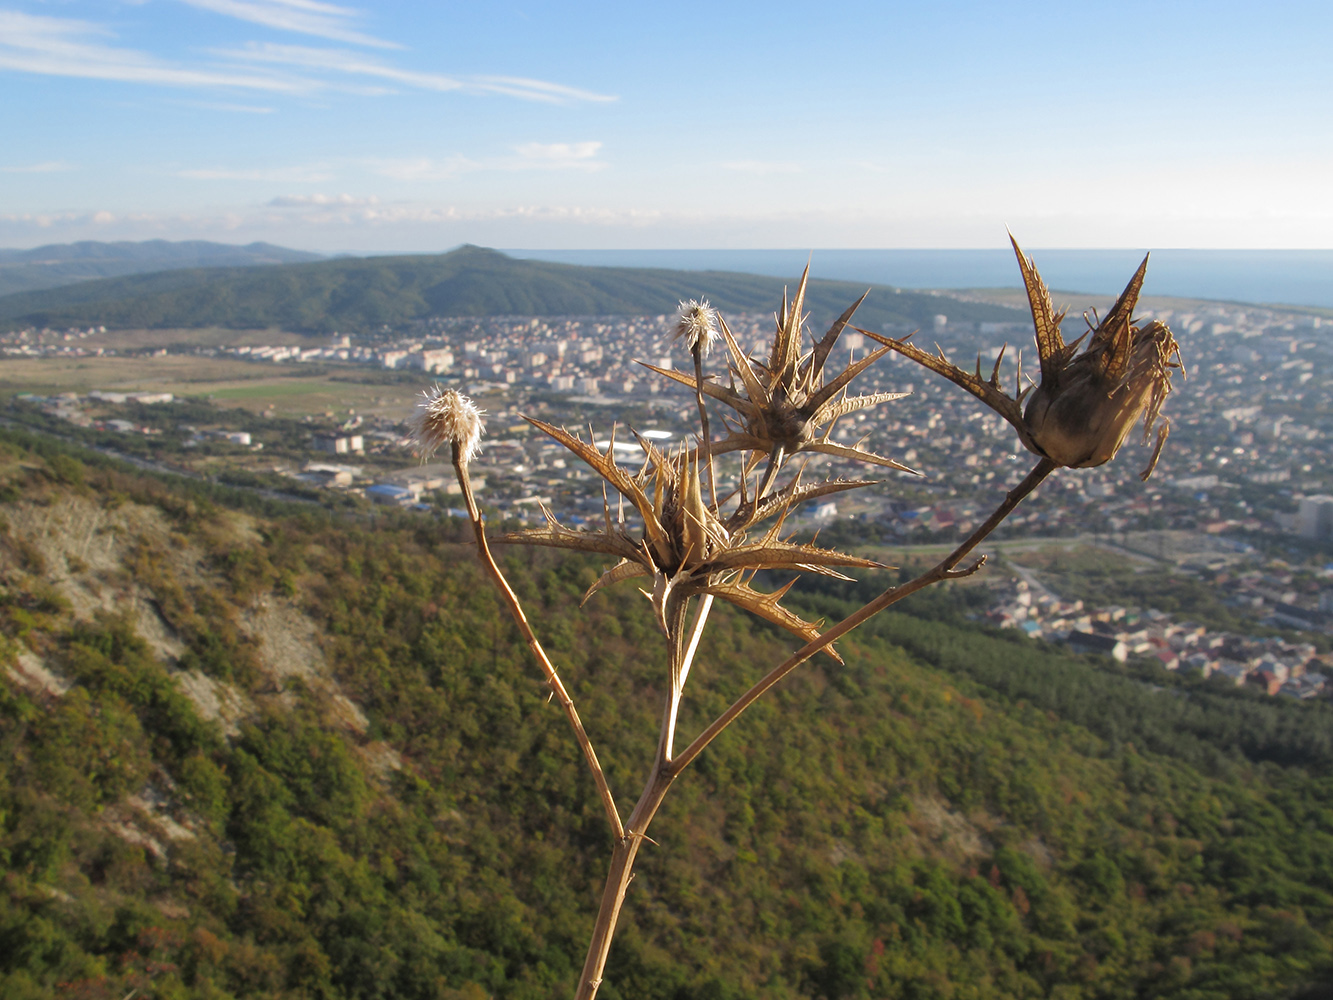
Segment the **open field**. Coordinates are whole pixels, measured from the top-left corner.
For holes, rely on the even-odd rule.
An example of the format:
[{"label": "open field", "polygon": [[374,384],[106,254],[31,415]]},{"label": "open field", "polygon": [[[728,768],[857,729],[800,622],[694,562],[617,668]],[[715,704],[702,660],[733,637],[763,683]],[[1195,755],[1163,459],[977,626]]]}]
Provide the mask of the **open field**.
[{"label": "open field", "polygon": [[326,337],[315,337],[273,328],[248,330],[237,330],[218,327],[207,327],[196,329],[134,329],[110,330],[105,333],[89,336],[82,342],[84,346],[103,347],[108,349],[127,350],[157,347],[189,346],[194,347],[249,346],[325,346],[328,342]]},{"label": "open field", "polygon": [[[327,346],[327,337],[308,335],[271,328],[237,330],[213,326],[214,327],[153,329],[137,328],[112,329],[102,333],[94,333],[78,340],[79,346],[90,349],[101,348],[111,350],[136,350],[159,347],[181,348],[189,347],[258,346],[297,346],[302,347]],[[42,343],[57,343],[63,340],[64,334],[58,332],[36,337],[36,341]]]},{"label": "open field", "polygon": [[419,386],[409,382],[357,381],[357,369],[339,369],[334,373],[298,369],[275,372],[276,367],[230,359],[170,355],[161,357],[7,359],[0,371],[0,398],[27,391],[45,395],[64,392],[85,393],[92,390],[170,392],[179,396],[209,398],[216,404],[293,417],[331,413],[342,415],[350,409],[363,414],[379,413],[401,419],[411,412]]}]

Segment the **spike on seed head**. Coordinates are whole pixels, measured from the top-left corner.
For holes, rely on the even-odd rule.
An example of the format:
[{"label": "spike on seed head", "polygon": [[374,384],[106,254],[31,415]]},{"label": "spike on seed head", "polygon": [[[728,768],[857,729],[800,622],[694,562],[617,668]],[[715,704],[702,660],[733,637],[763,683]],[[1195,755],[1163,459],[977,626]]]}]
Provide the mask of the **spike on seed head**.
[{"label": "spike on seed head", "polygon": [[423,392],[412,419],[412,433],[424,461],[446,444],[458,446],[460,459],[465,463],[470,462],[480,449],[480,438],[484,430],[483,413],[470,398],[453,389],[444,389],[438,384]]},{"label": "spike on seed head", "polygon": [[719,336],[717,326],[717,314],[706,299],[701,301],[692,299],[679,302],[677,313],[677,320],[674,336],[685,341],[688,348],[692,352],[697,349],[702,356],[707,356],[713,343]]}]

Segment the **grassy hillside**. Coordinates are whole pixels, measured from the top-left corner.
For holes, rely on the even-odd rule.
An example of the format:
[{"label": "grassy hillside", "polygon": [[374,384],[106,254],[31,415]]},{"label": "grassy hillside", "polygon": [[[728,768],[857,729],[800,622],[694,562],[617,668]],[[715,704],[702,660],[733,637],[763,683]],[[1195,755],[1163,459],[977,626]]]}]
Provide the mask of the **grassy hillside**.
[{"label": "grassy hillside", "polygon": [[[270,267],[181,270],[97,281],[0,298],[0,324],[10,327],[104,324],[110,327],[182,328],[212,326],[242,329],[273,327],[312,332],[373,330],[427,316],[660,314],[672,311],[681,298],[706,296],[722,310],[771,312],[785,282],[778,279],[738,274],[579,266],[516,259],[482,248],[464,247],[445,255],[351,258]],[[934,314],[944,312],[956,321],[1022,319],[1018,310],[877,287],[858,317],[863,324],[902,323],[929,326]],[[811,281],[808,303],[817,321],[828,321],[866,289],[847,282]]]},{"label": "grassy hillside", "polygon": [[[315,512],[240,512],[209,484],[168,485],[13,433],[0,440],[0,608],[7,675],[0,676],[0,993],[7,997],[102,996],[543,998],[570,996],[603,875],[608,833],[577,751],[454,523],[384,515],[375,525]],[[1293,996],[1333,975],[1333,779],[1299,762],[1330,724],[1326,707],[1272,702],[1281,719],[1259,751],[1209,723],[1210,703],[1183,739],[1176,716],[1104,711],[1134,680],[952,623],[931,599],[845,642],[846,667],[805,667],[721,738],[674,788],[644,853],[601,995],[615,999],[1105,997],[1248,998]],[[632,798],[651,755],[663,678],[649,607],[629,586],[576,607],[598,564],[519,550],[507,555],[514,579],[579,706],[620,798]],[[695,730],[791,644],[762,623],[722,611],[700,655],[685,731]],[[831,610],[845,592],[810,595]]]}]

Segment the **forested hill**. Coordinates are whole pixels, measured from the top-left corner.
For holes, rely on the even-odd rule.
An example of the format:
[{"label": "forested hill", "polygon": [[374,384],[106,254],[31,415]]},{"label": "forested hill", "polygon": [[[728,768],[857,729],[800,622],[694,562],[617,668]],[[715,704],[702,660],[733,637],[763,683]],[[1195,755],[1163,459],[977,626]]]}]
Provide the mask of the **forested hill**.
[{"label": "forested hill", "polygon": [[320,255],[257,242],[246,245],[233,245],[202,241],[168,241],[159,239],[139,242],[112,242],[84,241],[68,244],[55,244],[24,250],[0,249],[0,295],[51,288],[88,280],[182,268],[247,266],[285,264],[319,259]]},{"label": "forested hill", "polygon": [[[267,267],[187,269],[109,279],[0,297],[0,325],[7,327],[104,325],[125,328],[184,328],[206,326],[249,329],[274,327],[307,332],[362,332],[427,316],[548,315],[656,315],[671,312],[681,298],[706,297],[722,310],[771,313],[788,281],[768,277],[730,273],[580,266],[511,258],[496,251],[467,246],[443,255],[348,258]],[[933,316],[942,312],[956,321],[1022,320],[1017,310],[876,286],[857,319],[877,329],[890,322],[930,328]],[[828,322],[867,289],[854,283],[812,280],[807,302],[817,322]]]},{"label": "forested hill", "polygon": [[[377,522],[277,507],[204,483],[143,478],[94,455],[0,429],[0,995],[7,997],[274,997],[564,1000],[571,996],[604,874],[609,832],[578,751],[455,521],[380,513]],[[739,721],[676,784],[645,845],[600,996],[614,1000],[1129,997],[1222,1000],[1322,996],[1333,975],[1333,812],[1328,706],[1247,699],[1185,684],[1155,693],[1112,667],[947,620],[947,593],[845,639],[846,667],[809,663]],[[664,682],[652,609],[631,586],[606,589],[580,610],[577,602],[601,564],[525,550],[506,555],[514,583],[571,690],[622,804],[632,802],[652,754]],[[763,622],[721,609],[701,649],[681,729],[693,733],[792,644]],[[834,613],[849,592],[825,588],[808,599]]]}]

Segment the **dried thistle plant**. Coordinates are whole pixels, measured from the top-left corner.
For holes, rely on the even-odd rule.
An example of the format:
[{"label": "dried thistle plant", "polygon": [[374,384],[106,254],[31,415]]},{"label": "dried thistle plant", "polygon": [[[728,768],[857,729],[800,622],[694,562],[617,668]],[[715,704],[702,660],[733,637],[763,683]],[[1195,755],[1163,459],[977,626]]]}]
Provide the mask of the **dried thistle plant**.
[{"label": "dried thistle plant", "polygon": [[[1055,312],[1048,289],[1031,261],[1012,238],[1033,317],[1041,377],[1039,385],[1022,386],[1021,353],[1014,397],[1001,390],[998,375],[1005,351],[1001,349],[989,379],[982,378],[979,358],[975,375],[952,364],[942,352],[932,355],[903,340],[893,340],[862,330],[883,345],[940,374],[975,395],[1013,425],[1024,445],[1032,452],[1067,468],[1083,468],[1101,465],[1115,456],[1136,420],[1142,415],[1145,441],[1149,440],[1171,386],[1172,373],[1181,367],[1178,345],[1167,325],[1155,320],[1140,328],[1131,319],[1146,274],[1147,255],[1108,314],[1075,341],[1066,345],[1060,328],[1065,314]],[[1145,481],[1155,468],[1169,431],[1169,422],[1162,419],[1151,459],[1140,475]],[[1078,345],[1091,335],[1084,353],[1077,354]],[[1025,411],[1020,405],[1031,392]]]},{"label": "dried thistle plant", "polygon": [[[1162,323],[1134,326],[1131,314],[1141,288],[1146,261],[1104,320],[1097,323],[1086,351],[1074,358],[1078,343],[1065,345],[1045,286],[1015,244],[1032,308],[1043,382],[1010,398],[998,388],[998,369],[985,381],[907,343],[863,331],[884,345],[825,382],[825,363],[864,296],[845,311],[823,336],[802,352],[808,267],[792,300],[784,300],[767,361],[746,358],[725,323],[704,301],[681,302],[676,331],[693,355],[695,374],[646,366],[694,390],[700,414],[699,446],[665,453],[640,436],[646,462],[636,475],[614,461],[614,430],[607,450],[547,422],[526,418],[592,468],[604,481],[603,523],[598,530],[571,530],[543,507],[547,525],[499,536],[496,541],[573,549],[617,558],[584,595],[584,603],[606,586],[642,578],[665,642],[669,684],[655,760],[634,810],[623,821],[570,697],[492,556],[467,471],[481,431],[479,410],[453,390],[427,392],[414,426],[424,452],[449,444],[482,561],[497,584],[577,736],[614,835],[608,874],[576,998],[595,998],[639,848],[670,786],[715,738],[788,673],[822,650],[841,663],[831,643],[890,605],[932,584],[975,573],[986,557],[957,567],[1055,468],[1096,466],[1112,458],[1140,415],[1151,430],[1180,361],[1176,341]],[[803,462],[780,487],[776,482],[797,455],[824,454],[911,473],[907,466],[858,446],[850,448],[828,440],[839,417],[903,396],[902,392],[847,396],[850,381],[889,351],[896,351],[946,377],[1001,412],[1040,459],[1025,479],[1005,496],[988,519],[941,562],[908,582],[892,587],[831,628],[804,620],[781,602],[803,572],[843,577],[841,568],[882,568],[874,560],[780,537],[787,517],[803,502],[875,483],[841,479],[802,483]],[[806,641],[785,661],[767,670],[678,755],[674,748],[678,713],[693,660],[715,597],[776,624]],[[702,369],[717,325],[728,348],[729,388],[709,382]],[[713,482],[717,455],[742,452],[738,489],[720,502]],[[723,440],[711,442],[705,396],[726,405],[738,416]],[[771,593],[754,588],[756,572],[791,571],[794,579]],[[767,462],[754,491],[746,490],[746,476]],[[631,523],[623,516],[626,501],[637,516]],[[1152,463],[1166,438],[1163,426]],[[613,518],[609,490],[618,494]],[[1026,413],[1019,405],[1031,391]]]},{"label": "dried thistle plant", "polygon": [[[802,353],[802,334],[805,328],[804,304],[809,270],[807,266],[794,297],[783,302],[768,362],[753,361],[742,352],[724,319],[718,318],[730,358],[731,387],[724,387],[705,382],[697,370],[695,376],[643,363],[651,370],[688,386],[729,406],[740,416],[739,426],[729,427],[729,437],[708,446],[712,455],[741,450],[768,456],[768,465],[757,496],[764,497],[786,458],[801,452],[815,452],[912,473],[906,465],[862,449],[861,442],[850,448],[830,440],[830,432],[839,418],[907,395],[903,393],[877,393],[850,397],[845,393],[851,381],[891,349],[886,346],[849,365],[830,381],[824,382],[824,367],[839,338],[866,296],[851,305],[808,352]],[[739,378],[744,393],[735,390]]]}]

